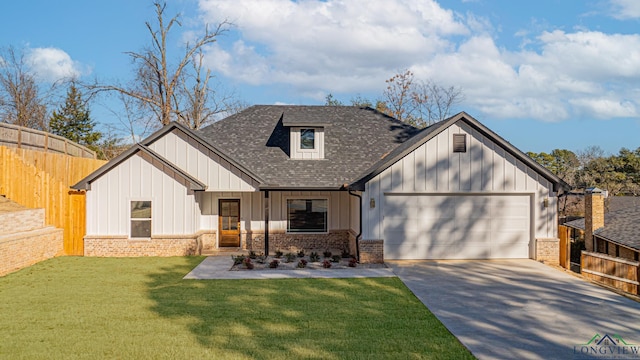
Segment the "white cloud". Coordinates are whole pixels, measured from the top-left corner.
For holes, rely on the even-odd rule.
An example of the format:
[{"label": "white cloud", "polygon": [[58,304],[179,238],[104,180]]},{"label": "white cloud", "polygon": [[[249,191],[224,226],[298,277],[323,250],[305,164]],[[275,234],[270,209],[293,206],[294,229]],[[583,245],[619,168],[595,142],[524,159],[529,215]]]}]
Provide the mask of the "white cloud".
[{"label": "white cloud", "polygon": [[[300,95],[321,100],[326,93],[381,93],[385,79],[405,68],[413,70],[417,78],[432,81],[445,86],[455,85],[463,89],[466,107],[472,107],[493,118],[534,118],[546,121],[556,121],[582,116],[601,118],[640,116],[639,96],[629,96],[640,81],[640,35],[609,34],[586,30],[542,32],[522,48],[508,49],[498,46],[491,36],[494,26],[486,19],[470,14],[462,16],[443,8],[433,0],[368,1],[364,0],[303,0],[295,2],[288,0],[200,0],[200,7],[207,22],[214,23],[227,19],[237,24],[238,39],[227,43],[218,43],[207,52],[208,65],[224,75],[249,84],[284,84],[290,86]],[[630,1],[611,0],[618,4],[626,4],[627,13],[640,8]]]},{"label": "white cloud", "polygon": [[32,48],[27,51],[26,58],[31,70],[35,72],[38,77],[44,80],[53,82],[65,78],[78,77],[90,71],[78,62],[73,60],[65,51],[57,48],[47,47],[49,48]]},{"label": "white cloud", "polygon": [[[203,0],[199,4],[208,22],[215,23],[227,19],[236,24],[243,38],[224,50],[218,46],[211,55],[230,60],[223,64],[215,64],[219,61],[214,59],[209,63],[224,74],[254,84],[278,82],[291,83],[303,91],[320,88],[348,91],[358,90],[364,85],[382,82],[396,70],[410,66],[421,59],[428,57],[452,45],[440,36],[468,34],[468,29],[454,18],[453,12],[442,9],[436,2],[405,0],[392,2],[359,0],[347,1],[332,0],[328,1],[310,0],[295,2],[287,0],[243,0],[233,1]],[[254,51],[254,45],[260,45],[265,51]]]},{"label": "white cloud", "polygon": [[610,4],[611,14],[615,18],[624,20],[631,19],[636,19],[640,18],[640,2],[636,0],[610,0]]}]

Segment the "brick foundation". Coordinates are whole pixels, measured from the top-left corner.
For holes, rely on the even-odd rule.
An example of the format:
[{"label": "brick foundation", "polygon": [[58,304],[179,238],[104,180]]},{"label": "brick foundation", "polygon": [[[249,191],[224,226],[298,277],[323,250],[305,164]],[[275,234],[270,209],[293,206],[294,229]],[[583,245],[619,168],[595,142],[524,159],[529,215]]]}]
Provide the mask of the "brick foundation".
[{"label": "brick foundation", "polygon": [[63,253],[63,230],[52,227],[41,227],[40,229],[27,231],[21,231],[16,233],[0,236],[0,277],[14,271],[30,266],[41,261],[55,257]]},{"label": "brick foundation", "polygon": [[553,265],[559,265],[559,239],[555,238],[542,238],[540,239],[536,239],[536,255],[535,259],[546,264]]},{"label": "brick foundation", "polygon": [[[284,252],[301,250],[310,251],[317,251],[321,252],[327,250],[340,254],[345,249],[349,249],[349,244],[350,230],[333,230],[326,234],[298,234],[286,233],[281,231],[275,232],[269,231],[269,248],[271,253],[276,250],[280,250]],[[264,250],[264,232],[247,232],[242,234],[243,238],[242,243],[247,250],[252,250],[259,252]]]},{"label": "brick foundation", "polygon": [[217,234],[215,230],[211,232],[205,233],[201,233],[198,238],[198,240],[202,247],[202,250],[212,250],[217,249],[218,245],[217,240]]},{"label": "brick foundation", "polygon": [[173,235],[154,236],[149,240],[134,240],[119,236],[86,236],[84,239],[84,256],[112,257],[130,257],[153,256],[165,257],[168,256],[177,256],[200,255],[205,245],[210,246],[215,245],[216,238],[215,233],[199,233],[192,235]]},{"label": "brick foundation", "polygon": [[359,240],[360,259],[360,263],[384,263],[384,259],[383,240]]}]

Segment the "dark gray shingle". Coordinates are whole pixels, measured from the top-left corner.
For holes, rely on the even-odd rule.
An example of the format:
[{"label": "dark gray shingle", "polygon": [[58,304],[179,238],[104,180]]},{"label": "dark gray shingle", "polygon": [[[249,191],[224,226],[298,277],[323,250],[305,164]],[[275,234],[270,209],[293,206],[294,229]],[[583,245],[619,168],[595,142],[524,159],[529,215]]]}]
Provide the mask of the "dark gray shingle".
[{"label": "dark gray shingle", "polygon": [[[218,148],[222,149],[238,163],[250,169],[264,181],[262,188],[305,188],[309,189],[338,188],[355,180],[358,176],[400,145],[420,132],[419,129],[384,115],[372,109],[349,106],[302,106],[258,105],[215,123],[199,131],[199,135]],[[289,158],[289,128],[285,125],[319,125],[324,126],[325,136],[325,160],[297,160]]]},{"label": "dark gray shingle", "polygon": [[[605,214],[604,227],[596,230],[593,234],[619,244],[627,246],[635,249],[640,250],[640,206],[636,206],[614,211],[612,211]],[[565,223],[566,226],[582,230],[586,229],[584,218]]]}]

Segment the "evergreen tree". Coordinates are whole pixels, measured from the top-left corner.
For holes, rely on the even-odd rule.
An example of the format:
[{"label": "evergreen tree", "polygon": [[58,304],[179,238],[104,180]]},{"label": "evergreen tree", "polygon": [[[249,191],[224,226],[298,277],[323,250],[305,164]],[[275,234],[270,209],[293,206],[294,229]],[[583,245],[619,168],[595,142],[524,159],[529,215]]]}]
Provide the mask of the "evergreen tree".
[{"label": "evergreen tree", "polygon": [[64,105],[59,108],[59,110],[53,112],[52,116],[49,123],[49,131],[54,134],[58,135],[85,146],[95,151],[98,151],[98,143],[102,136],[100,132],[94,130],[95,123],[90,119],[90,113],[85,104],[80,93],[74,84],[71,84],[67,92],[67,96]]}]

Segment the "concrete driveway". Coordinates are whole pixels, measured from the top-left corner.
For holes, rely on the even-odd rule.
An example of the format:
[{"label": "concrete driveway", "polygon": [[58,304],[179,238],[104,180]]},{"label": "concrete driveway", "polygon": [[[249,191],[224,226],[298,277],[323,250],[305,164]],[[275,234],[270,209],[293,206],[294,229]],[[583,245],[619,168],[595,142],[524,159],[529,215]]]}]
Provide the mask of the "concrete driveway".
[{"label": "concrete driveway", "polygon": [[[616,294],[571,275],[532,260],[493,260],[489,261],[387,261],[395,273],[411,290],[478,359],[640,359],[640,303]],[[610,336],[618,344],[611,344],[606,335]],[[593,339],[598,334],[599,338]]]}]

